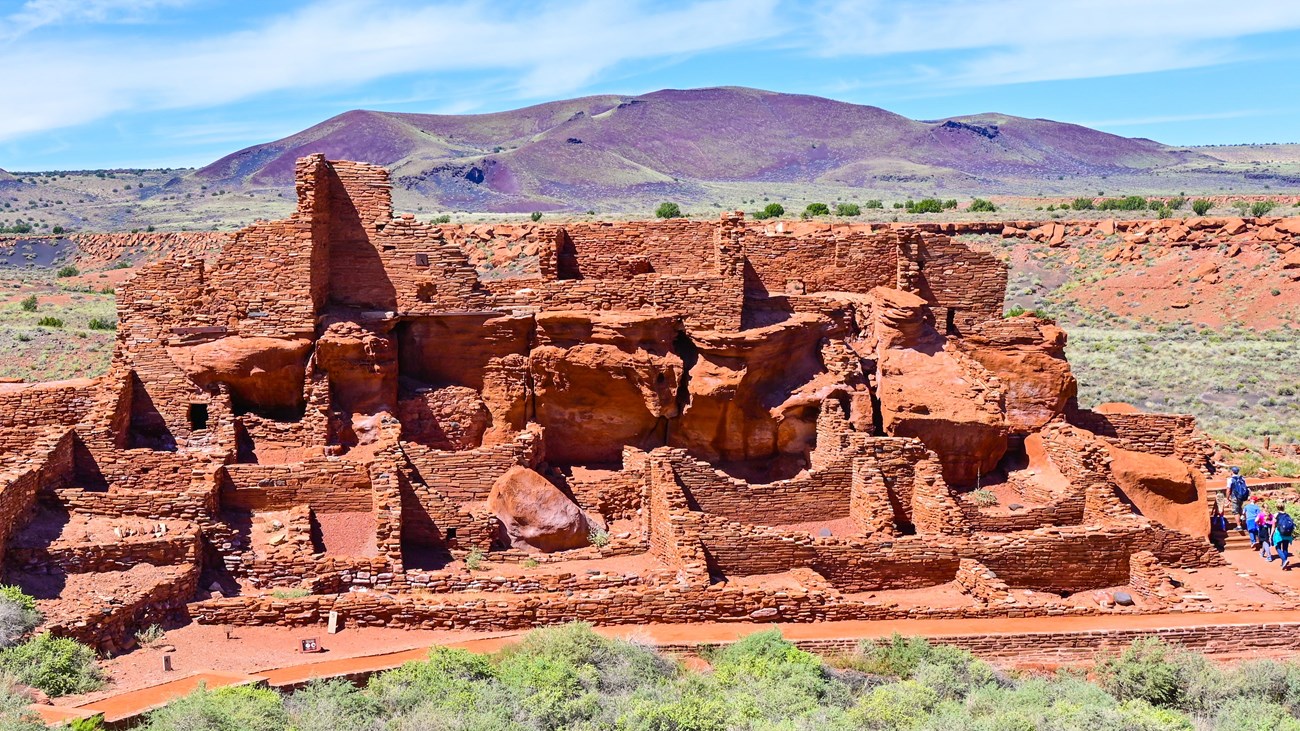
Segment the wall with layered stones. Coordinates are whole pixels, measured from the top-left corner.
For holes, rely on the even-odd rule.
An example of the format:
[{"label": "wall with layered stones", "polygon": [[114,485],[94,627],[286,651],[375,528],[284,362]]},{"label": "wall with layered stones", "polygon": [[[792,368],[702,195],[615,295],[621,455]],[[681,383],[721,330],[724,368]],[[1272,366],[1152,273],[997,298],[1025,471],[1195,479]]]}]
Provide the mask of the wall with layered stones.
[{"label": "wall with layered stones", "polygon": [[221,467],[217,473],[221,504],[225,508],[240,510],[282,510],[301,505],[310,505],[316,512],[369,512],[372,508],[372,488],[367,468],[363,463],[335,458],[319,457],[296,463],[283,465],[234,464]]},{"label": "wall with layered stones", "polygon": [[26,451],[34,437],[49,427],[56,426],[71,427],[83,420],[96,400],[98,381],[90,379],[34,384],[0,384],[0,460]]}]

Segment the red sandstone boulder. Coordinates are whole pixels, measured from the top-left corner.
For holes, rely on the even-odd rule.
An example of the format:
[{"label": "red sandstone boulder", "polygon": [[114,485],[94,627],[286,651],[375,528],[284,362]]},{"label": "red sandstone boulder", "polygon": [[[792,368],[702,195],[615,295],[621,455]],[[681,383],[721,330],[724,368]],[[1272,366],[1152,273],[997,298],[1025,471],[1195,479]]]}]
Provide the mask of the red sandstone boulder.
[{"label": "red sandstone boulder", "polygon": [[975,326],[961,342],[961,348],[1000,380],[1004,387],[1007,423],[1012,433],[1027,434],[1036,431],[1063,412],[1067,403],[1077,395],[1077,382],[1065,357],[1066,335],[1062,329],[1044,320],[1029,315],[1003,320],[993,320]]},{"label": "red sandstone boulder", "polygon": [[876,303],[877,387],[883,429],[888,436],[916,437],[939,456],[945,481],[959,486],[972,483],[995,468],[1006,450],[1009,430],[1003,415],[1003,397],[999,380],[968,355],[946,348],[946,339],[935,330],[928,306],[918,295],[886,288],[872,290]]},{"label": "red sandstone boulder", "polygon": [[516,465],[512,467],[495,482],[489,494],[487,506],[500,522],[503,542],[514,548],[550,552],[579,548],[588,545],[589,526],[586,516],[570,498],[540,474],[528,468]]},{"label": "red sandstone boulder", "polygon": [[1199,537],[1209,537],[1209,524],[1206,508],[1206,492],[1203,478],[1177,458],[1131,451],[1107,443],[1111,459],[1111,471],[1117,485],[1129,501],[1146,517],[1168,528]]},{"label": "red sandstone boulder", "polygon": [[306,364],[312,341],[299,338],[286,338],[229,336],[192,345],[172,345],[167,347],[168,356],[198,385],[205,388],[221,383],[228,385],[235,400],[251,408],[295,408],[302,404]]}]

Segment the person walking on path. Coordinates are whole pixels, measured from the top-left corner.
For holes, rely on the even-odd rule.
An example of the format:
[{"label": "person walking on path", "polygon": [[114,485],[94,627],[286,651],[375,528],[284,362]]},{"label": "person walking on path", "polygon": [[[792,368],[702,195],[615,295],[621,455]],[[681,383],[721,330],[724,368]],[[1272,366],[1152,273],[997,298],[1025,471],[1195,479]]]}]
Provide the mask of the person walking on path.
[{"label": "person walking on path", "polygon": [[1212,544],[1218,551],[1223,552],[1226,548],[1226,542],[1229,530],[1229,525],[1228,521],[1216,503],[1210,521],[1210,530],[1209,539]]},{"label": "person walking on path", "polygon": [[1273,541],[1271,539],[1274,526],[1274,517],[1267,506],[1263,506],[1257,518],[1257,523],[1260,539],[1260,555],[1271,562],[1273,558],[1271,546]]},{"label": "person walking on path", "polygon": [[1240,473],[1240,467],[1233,466],[1226,486],[1232,512],[1237,519],[1239,531],[1246,531],[1245,519],[1243,515],[1244,504],[1250,496],[1250,491],[1244,478]]},{"label": "person walking on path", "polygon": [[1246,529],[1249,535],[1252,549],[1259,550],[1260,546],[1260,540],[1259,527],[1257,521],[1262,511],[1261,507],[1256,496],[1251,496],[1249,501],[1245,506],[1243,511],[1246,523]]},{"label": "person walking on path", "polygon": [[1287,512],[1285,505],[1279,507],[1274,522],[1274,532],[1273,541],[1277,552],[1282,561],[1281,569],[1289,571],[1289,549],[1295,532],[1296,524],[1293,518]]}]

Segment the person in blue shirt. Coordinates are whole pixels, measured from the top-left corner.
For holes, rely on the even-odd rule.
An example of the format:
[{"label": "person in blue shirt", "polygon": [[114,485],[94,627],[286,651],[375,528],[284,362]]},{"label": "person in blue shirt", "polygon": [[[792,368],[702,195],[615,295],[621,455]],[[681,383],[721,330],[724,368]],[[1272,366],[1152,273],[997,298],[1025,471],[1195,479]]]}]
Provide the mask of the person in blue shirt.
[{"label": "person in blue shirt", "polygon": [[1257,521],[1262,511],[1261,507],[1256,496],[1251,496],[1249,501],[1244,508],[1244,515],[1246,523],[1246,529],[1249,535],[1251,544],[1253,550],[1259,550],[1261,540]]},{"label": "person in blue shirt", "polygon": [[1289,551],[1296,525],[1294,520],[1288,513],[1285,506],[1280,506],[1274,520],[1273,543],[1278,555],[1282,562],[1281,568],[1289,571]]}]

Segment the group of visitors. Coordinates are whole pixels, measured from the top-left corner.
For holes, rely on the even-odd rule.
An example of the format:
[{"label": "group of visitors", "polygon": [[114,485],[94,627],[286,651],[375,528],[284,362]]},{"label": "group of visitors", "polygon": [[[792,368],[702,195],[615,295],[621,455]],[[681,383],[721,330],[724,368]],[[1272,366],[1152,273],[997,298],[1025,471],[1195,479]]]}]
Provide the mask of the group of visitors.
[{"label": "group of visitors", "polygon": [[[1281,559],[1282,570],[1289,570],[1290,547],[1296,527],[1295,519],[1287,512],[1287,505],[1279,505],[1274,513],[1266,504],[1261,504],[1257,496],[1253,496],[1238,467],[1232,467],[1227,484],[1227,492],[1232,514],[1236,517],[1238,530],[1247,532],[1253,549],[1259,551],[1261,556],[1270,562]],[[1216,515],[1212,520],[1212,532],[1219,528],[1226,534],[1228,520],[1216,510]]]}]

